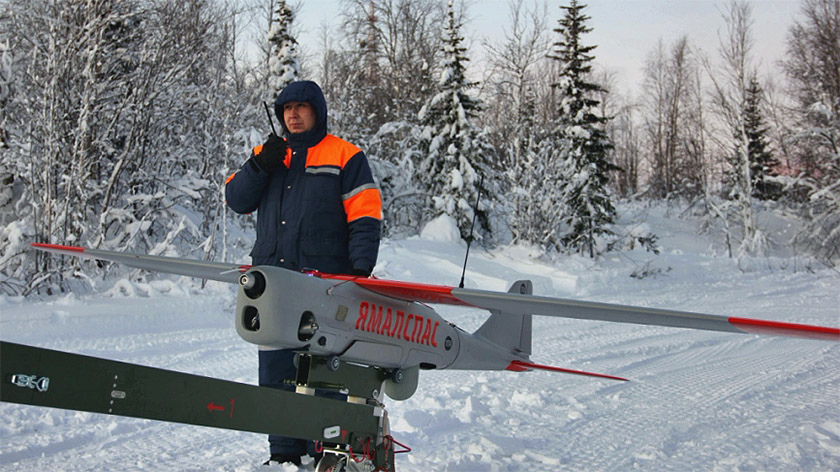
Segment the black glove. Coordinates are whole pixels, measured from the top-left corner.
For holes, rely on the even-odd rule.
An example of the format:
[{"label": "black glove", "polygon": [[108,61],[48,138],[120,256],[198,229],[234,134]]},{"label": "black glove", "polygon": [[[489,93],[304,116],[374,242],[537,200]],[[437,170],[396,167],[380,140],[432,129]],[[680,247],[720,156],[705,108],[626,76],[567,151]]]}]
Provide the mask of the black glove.
[{"label": "black glove", "polygon": [[262,147],[261,151],[253,157],[260,169],[270,174],[280,167],[284,165],[287,147],[286,141],[272,133]]},{"label": "black glove", "polygon": [[363,277],[368,277],[370,276],[372,271],[369,269],[365,269],[355,267],[351,269],[351,275]]}]

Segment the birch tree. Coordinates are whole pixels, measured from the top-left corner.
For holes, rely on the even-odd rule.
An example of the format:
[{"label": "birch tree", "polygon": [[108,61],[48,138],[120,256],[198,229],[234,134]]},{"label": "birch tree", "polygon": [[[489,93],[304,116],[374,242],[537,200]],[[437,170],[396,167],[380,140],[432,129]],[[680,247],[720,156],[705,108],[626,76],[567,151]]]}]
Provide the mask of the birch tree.
[{"label": "birch tree", "polygon": [[163,254],[191,253],[207,247],[205,222],[223,203],[215,184],[231,134],[220,135],[219,116],[239,111],[225,102],[228,63],[222,32],[225,24],[217,8],[201,0],[146,3],[110,0],[58,2],[37,0],[9,2],[8,18],[0,23],[2,38],[7,38],[15,54],[10,68],[16,85],[6,103],[8,139],[4,152],[2,175],[13,175],[12,192],[0,200],[0,270],[8,282],[2,289],[23,294],[43,286],[62,290],[85,276],[76,260],[64,266],[59,258],[27,257],[24,240]]},{"label": "birch tree", "polygon": [[740,243],[737,251],[739,255],[758,255],[763,253],[766,247],[766,236],[757,224],[753,208],[753,186],[749,150],[749,141],[744,113],[747,101],[747,92],[750,83],[756,76],[757,72],[752,60],[751,52],[753,45],[751,30],[752,24],[752,6],[744,1],[732,0],[722,14],[727,28],[725,35],[721,38],[719,51],[722,63],[718,69],[709,64],[706,65],[712,85],[711,99],[713,108],[727,128],[720,134],[719,141],[724,153],[729,148],[732,182],[727,191],[727,198],[735,205],[727,203],[725,209],[720,213],[735,218],[741,228]]},{"label": "birch tree", "polygon": [[674,42],[669,48],[661,41],[648,55],[645,65],[642,100],[643,108],[643,128],[645,133],[650,173],[648,191],[651,196],[661,198],[690,197],[703,193],[703,180],[705,164],[702,155],[702,130],[692,124],[702,125],[703,121],[700,95],[697,60],[685,35]]},{"label": "birch tree", "polygon": [[535,2],[531,8],[526,7],[524,0],[511,0],[508,4],[509,12],[508,16],[510,29],[505,29],[503,42],[485,44],[491,69],[488,89],[490,96],[489,103],[484,113],[484,122],[492,128],[491,138],[494,146],[499,152],[509,197],[505,199],[511,208],[508,219],[514,242],[541,243],[544,235],[543,220],[539,209],[543,202],[540,188],[544,185],[538,149],[541,136],[545,134],[537,112],[537,84],[540,80],[538,64],[545,61],[548,49],[546,5]]}]

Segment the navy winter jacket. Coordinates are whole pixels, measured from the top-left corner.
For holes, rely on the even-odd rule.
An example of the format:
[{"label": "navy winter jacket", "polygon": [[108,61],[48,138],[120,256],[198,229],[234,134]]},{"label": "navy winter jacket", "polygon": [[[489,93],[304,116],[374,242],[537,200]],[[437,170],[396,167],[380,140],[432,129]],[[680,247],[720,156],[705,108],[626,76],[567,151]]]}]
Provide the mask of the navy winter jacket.
[{"label": "navy winter jacket", "polygon": [[225,192],[228,205],[239,214],[257,211],[257,238],[251,254],[254,265],[275,265],[295,270],[312,269],[328,273],[370,272],[376,263],[381,231],[381,200],[366,157],[358,147],[327,133],[327,107],[322,91],[314,82],[292,82],[283,90],[275,102],[276,115],[283,122],[283,105],[289,102],[310,102],[316,113],[316,123],[313,130],[292,135],[283,123],[283,129],[288,145],[284,165],[270,174],[263,171],[253,158],[262,151],[262,146],[255,147],[249,159],[226,183]]}]

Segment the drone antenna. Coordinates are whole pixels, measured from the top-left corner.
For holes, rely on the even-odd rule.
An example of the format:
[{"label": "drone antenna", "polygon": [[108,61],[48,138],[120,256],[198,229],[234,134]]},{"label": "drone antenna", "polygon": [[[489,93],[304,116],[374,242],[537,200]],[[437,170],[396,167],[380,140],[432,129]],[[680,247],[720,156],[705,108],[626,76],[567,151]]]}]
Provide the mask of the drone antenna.
[{"label": "drone antenna", "polygon": [[268,118],[269,122],[271,126],[272,132],[276,137],[277,135],[276,130],[274,126],[274,123],[271,116],[269,107],[265,101],[263,101],[263,104],[265,108]]},{"label": "drone antenna", "polygon": [[478,187],[478,191],[475,204],[473,217],[471,226],[470,235],[467,241],[467,246],[464,264],[463,267],[462,274],[459,285],[459,288],[464,288],[465,277],[465,273],[467,265],[467,261],[469,256],[470,246],[473,239],[474,231],[478,210],[479,202],[480,204],[481,193],[483,185],[484,175],[481,175]]}]

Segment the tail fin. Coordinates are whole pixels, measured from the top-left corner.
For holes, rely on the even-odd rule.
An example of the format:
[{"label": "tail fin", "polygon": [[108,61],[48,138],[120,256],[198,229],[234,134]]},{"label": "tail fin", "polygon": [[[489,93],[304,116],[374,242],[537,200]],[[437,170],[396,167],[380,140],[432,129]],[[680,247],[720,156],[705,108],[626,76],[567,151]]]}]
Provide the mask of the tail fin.
[{"label": "tail fin", "polygon": [[[502,312],[498,310],[491,310],[491,316],[474,334],[520,355],[530,356],[532,347],[532,315],[508,312]],[[528,295],[533,294],[533,283],[529,280],[521,280],[515,282],[507,292]]]}]

